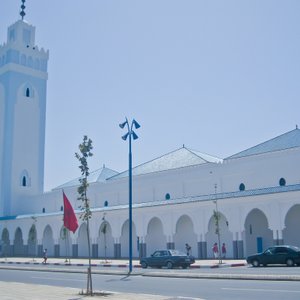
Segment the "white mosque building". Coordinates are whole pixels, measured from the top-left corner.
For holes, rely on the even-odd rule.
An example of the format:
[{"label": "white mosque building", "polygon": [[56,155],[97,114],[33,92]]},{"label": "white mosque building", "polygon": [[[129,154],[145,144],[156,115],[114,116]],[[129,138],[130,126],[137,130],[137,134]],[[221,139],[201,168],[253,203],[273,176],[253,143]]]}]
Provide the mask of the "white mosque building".
[{"label": "white mosque building", "polygon": [[[212,245],[218,241],[214,211],[218,211],[220,215],[219,225],[220,241],[227,244],[227,258],[241,258],[275,244],[292,244],[300,247],[300,131],[297,127],[292,130],[246,150],[222,159],[183,147],[133,168],[133,224],[133,256],[137,257],[151,254],[157,248],[167,248],[185,250],[185,242],[191,245],[193,255],[199,259],[213,258]],[[75,209],[79,206],[77,196],[78,178],[64,184],[47,193],[43,192],[47,69],[49,52],[35,45],[35,27],[24,21],[23,17],[8,28],[6,43],[0,45],[0,249],[1,255],[14,256],[42,256],[42,248],[47,248],[49,256],[84,257],[88,256],[86,225],[79,217],[80,211],[76,210],[80,227],[74,234],[64,230],[63,223],[62,188]],[[129,233],[128,206],[128,171],[120,173],[105,167],[90,173],[88,196],[91,202],[92,218],[90,222],[92,257],[126,258],[129,254],[128,237]]]}]

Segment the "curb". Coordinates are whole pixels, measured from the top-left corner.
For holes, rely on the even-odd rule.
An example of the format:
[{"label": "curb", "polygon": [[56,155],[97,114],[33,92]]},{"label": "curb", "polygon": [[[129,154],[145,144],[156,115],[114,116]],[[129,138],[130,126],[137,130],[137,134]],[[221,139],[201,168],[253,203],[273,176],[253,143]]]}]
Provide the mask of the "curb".
[{"label": "curb", "polygon": [[[236,263],[234,264],[229,264],[201,265],[191,265],[190,268],[192,269],[213,268],[219,268],[238,267],[247,266],[247,263]],[[91,264],[92,267],[100,267],[109,268],[113,267],[122,268],[129,268],[128,264],[109,264],[105,263],[107,264]],[[18,261],[14,262],[8,261],[9,262],[1,261],[0,260],[0,264],[7,264],[14,265],[12,264],[23,265],[44,265],[44,263],[40,262],[22,262]],[[79,267],[88,266],[88,264],[78,263],[46,263],[46,265],[63,266],[77,266]],[[140,264],[136,264],[132,266],[134,267],[132,268],[137,268],[141,269],[141,265]]]}]

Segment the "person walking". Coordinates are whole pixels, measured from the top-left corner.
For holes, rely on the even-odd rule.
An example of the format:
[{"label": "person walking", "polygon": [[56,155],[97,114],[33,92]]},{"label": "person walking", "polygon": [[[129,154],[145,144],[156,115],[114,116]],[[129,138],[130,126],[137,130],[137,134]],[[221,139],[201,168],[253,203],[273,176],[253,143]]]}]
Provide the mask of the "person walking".
[{"label": "person walking", "polygon": [[218,256],[219,251],[217,243],[214,243],[213,247],[212,248],[213,254],[215,259],[219,257]]},{"label": "person walking", "polygon": [[44,259],[42,263],[45,264],[46,264],[47,260],[47,249],[44,249],[43,254],[43,259]]},{"label": "person walking", "polygon": [[190,254],[191,246],[187,243],[185,244],[187,256],[191,255]]},{"label": "person walking", "polygon": [[222,257],[225,258],[226,258],[226,252],[227,252],[225,243],[223,243],[222,246]]}]

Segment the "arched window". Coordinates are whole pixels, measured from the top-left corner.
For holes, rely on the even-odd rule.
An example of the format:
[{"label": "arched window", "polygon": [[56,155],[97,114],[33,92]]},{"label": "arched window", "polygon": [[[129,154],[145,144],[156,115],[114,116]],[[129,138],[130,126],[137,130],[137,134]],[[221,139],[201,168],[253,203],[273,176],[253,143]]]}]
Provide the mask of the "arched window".
[{"label": "arched window", "polygon": [[170,200],[171,197],[169,193],[168,192],[165,196],[165,200]]},{"label": "arched window", "polygon": [[245,187],[244,183],[241,183],[239,186],[239,190],[242,191],[246,190],[245,189]]},{"label": "arched window", "polygon": [[108,201],[105,201],[104,203],[104,207],[107,207],[108,205]]},{"label": "arched window", "polygon": [[42,212],[45,213],[45,208],[44,209],[43,207]]},{"label": "arched window", "polygon": [[19,185],[23,187],[29,187],[31,184],[29,175],[27,171],[28,170],[23,170],[20,175],[19,180]]},{"label": "arched window", "polygon": [[33,98],[34,96],[34,91],[31,85],[32,84],[27,83],[23,88],[23,95],[27,98]]},{"label": "arched window", "polygon": [[286,180],[284,178],[280,178],[279,183],[280,186],[285,186],[286,184]]},{"label": "arched window", "polygon": [[63,211],[63,206],[61,206],[61,211]]}]

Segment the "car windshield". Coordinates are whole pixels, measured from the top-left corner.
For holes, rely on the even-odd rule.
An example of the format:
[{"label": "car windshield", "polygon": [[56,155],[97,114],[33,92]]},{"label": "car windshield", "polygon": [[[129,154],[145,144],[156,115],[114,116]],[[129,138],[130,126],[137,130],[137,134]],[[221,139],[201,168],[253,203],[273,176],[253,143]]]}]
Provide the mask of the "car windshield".
[{"label": "car windshield", "polygon": [[187,255],[183,252],[178,250],[169,250],[172,256],[185,256]]}]

